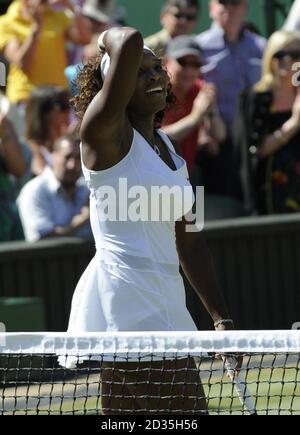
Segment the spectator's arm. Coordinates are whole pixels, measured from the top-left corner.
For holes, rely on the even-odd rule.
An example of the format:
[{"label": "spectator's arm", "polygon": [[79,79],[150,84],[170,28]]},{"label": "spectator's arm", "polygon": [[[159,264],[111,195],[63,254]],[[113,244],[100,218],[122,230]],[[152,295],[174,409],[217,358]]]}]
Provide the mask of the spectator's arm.
[{"label": "spectator's arm", "polygon": [[15,64],[19,66],[26,74],[29,74],[34,61],[35,61],[35,54],[38,44],[41,28],[34,26],[30,35],[23,44],[18,39],[14,38],[8,42],[5,48],[4,54],[9,63]]},{"label": "spectator's arm", "polygon": [[23,176],[26,168],[25,160],[22,149],[21,145],[18,140],[16,133],[10,121],[6,118],[0,118],[0,154],[4,160],[8,173],[9,173],[19,178]]},{"label": "spectator's arm", "polygon": [[215,99],[216,92],[214,87],[210,85],[206,85],[199,92],[197,96],[194,101],[193,108],[190,114],[175,123],[164,127],[163,130],[176,141],[180,141],[186,137],[190,133],[194,130],[199,128],[204,118],[210,111],[212,106]]},{"label": "spectator's arm", "polygon": [[30,34],[27,38],[23,43],[19,41],[16,37],[13,37],[7,41],[7,43],[5,46],[4,53],[8,61],[11,63],[17,64],[26,74],[29,74],[32,66],[36,60],[35,55],[43,25],[45,13],[45,5],[40,4],[38,8],[32,13],[31,17],[32,21],[32,25]]},{"label": "spectator's arm", "polygon": [[300,128],[300,93],[296,98],[293,106],[292,115],[289,120],[285,122],[281,128],[265,138],[264,142],[259,152],[261,157],[265,158],[273,154],[280,149],[289,143],[290,140],[299,132]]},{"label": "spectator's arm", "polygon": [[198,128],[204,116],[204,114],[202,118],[196,116],[192,113],[174,123],[167,126],[164,126],[163,129],[166,134],[171,137],[176,141],[180,141],[183,139],[190,133],[194,130]]},{"label": "spectator's arm", "polygon": [[74,6],[70,0],[52,0],[52,4],[59,3],[63,5],[68,9],[71,10],[74,16],[73,22],[66,32],[66,39],[76,44],[81,45],[86,45],[90,43],[92,38],[90,23],[88,19],[82,15],[80,11]]},{"label": "spectator's arm", "polygon": [[84,206],[79,214],[73,217],[70,223],[64,226],[56,226],[52,199],[51,197],[45,188],[38,186],[38,177],[25,185],[18,198],[18,205],[21,219],[27,241],[33,242],[44,239],[58,237],[75,236],[77,231],[88,223],[90,215],[88,206]]},{"label": "spectator's arm", "polygon": [[41,238],[43,239],[47,238],[62,237],[75,236],[78,230],[79,230],[89,222],[90,216],[90,210],[88,206],[84,206],[81,210],[80,214],[74,216],[72,220],[69,225],[62,227],[55,227],[53,231]]}]

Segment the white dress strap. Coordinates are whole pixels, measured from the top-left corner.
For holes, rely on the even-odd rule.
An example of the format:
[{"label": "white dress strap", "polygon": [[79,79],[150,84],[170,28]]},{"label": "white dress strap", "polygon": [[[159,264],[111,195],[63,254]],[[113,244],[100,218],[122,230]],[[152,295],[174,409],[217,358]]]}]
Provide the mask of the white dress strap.
[{"label": "white dress strap", "polygon": [[155,131],[157,131],[157,132],[163,140],[164,142],[173,153],[177,154],[173,144],[168,135],[160,129],[159,129]]}]

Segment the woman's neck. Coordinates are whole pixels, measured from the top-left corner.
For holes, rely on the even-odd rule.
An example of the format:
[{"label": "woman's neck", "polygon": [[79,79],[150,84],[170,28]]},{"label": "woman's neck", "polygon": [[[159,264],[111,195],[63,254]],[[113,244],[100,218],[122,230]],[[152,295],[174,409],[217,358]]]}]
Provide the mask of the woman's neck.
[{"label": "woman's neck", "polygon": [[154,115],[152,115],[148,117],[142,116],[144,117],[139,117],[133,116],[129,118],[133,128],[140,132],[150,143],[153,141],[154,131]]}]

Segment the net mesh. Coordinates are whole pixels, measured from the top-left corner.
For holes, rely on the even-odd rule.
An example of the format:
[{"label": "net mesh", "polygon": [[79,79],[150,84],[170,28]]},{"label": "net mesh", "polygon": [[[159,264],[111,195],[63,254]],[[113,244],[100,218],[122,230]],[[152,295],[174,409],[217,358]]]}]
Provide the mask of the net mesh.
[{"label": "net mesh", "polygon": [[[124,414],[163,415],[175,414],[202,415],[228,414],[241,415],[300,415],[300,331],[271,331],[248,332],[147,333],[109,333],[82,335],[75,337],[64,334],[0,334],[0,414],[89,414],[112,415]],[[237,376],[236,365],[242,358],[242,368]]]}]

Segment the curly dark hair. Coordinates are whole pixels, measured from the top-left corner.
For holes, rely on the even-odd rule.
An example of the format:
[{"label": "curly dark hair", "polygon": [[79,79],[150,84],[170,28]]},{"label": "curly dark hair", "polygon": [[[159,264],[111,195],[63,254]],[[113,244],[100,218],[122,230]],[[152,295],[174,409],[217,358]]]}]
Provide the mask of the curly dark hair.
[{"label": "curly dark hair", "polygon": [[[103,55],[102,53],[88,60],[87,62],[80,71],[74,84],[75,84],[79,92],[70,100],[80,121],[82,121],[84,115],[90,103],[101,89],[103,85],[103,81],[101,75],[100,67]],[[176,98],[172,91],[171,83],[169,84],[166,102],[166,106],[164,110],[157,113],[155,119],[155,128],[159,128],[161,126],[165,112],[171,108],[176,103]]]}]

